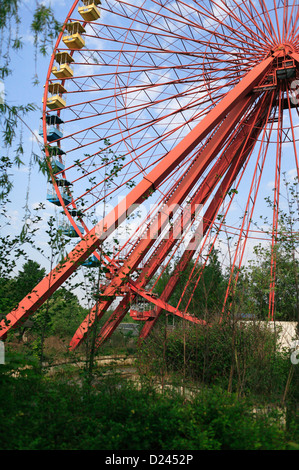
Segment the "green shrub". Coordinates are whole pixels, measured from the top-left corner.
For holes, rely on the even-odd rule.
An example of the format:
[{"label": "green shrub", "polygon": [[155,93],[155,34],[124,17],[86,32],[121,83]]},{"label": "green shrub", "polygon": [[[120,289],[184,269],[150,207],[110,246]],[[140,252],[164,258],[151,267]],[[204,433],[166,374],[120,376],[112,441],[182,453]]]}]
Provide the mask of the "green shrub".
[{"label": "green shrub", "polygon": [[249,323],[239,325],[228,322],[222,323],[215,323],[208,326],[191,326],[178,328],[167,333],[166,338],[162,330],[156,331],[141,348],[139,356],[140,372],[144,370],[144,364],[154,375],[176,373],[184,380],[189,379],[205,385],[217,385],[227,390],[234,391],[241,395],[252,394],[258,396],[264,395],[267,400],[276,400],[282,397],[290,365],[289,355],[277,351],[275,334],[259,324]]},{"label": "green shrub", "polygon": [[205,389],[188,402],[178,394],[162,394],[148,387],[136,388],[133,384],[115,376],[99,380],[95,386],[86,388],[83,384],[67,382],[59,378],[44,377],[34,372],[34,368],[21,370],[17,373],[4,366],[0,371],[0,449],[6,450],[179,450],[260,449],[275,449],[279,450],[288,448],[285,432],[280,425],[278,413],[274,418],[266,415],[254,415],[252,405],[233,394],[228,394],[217,388]]}]

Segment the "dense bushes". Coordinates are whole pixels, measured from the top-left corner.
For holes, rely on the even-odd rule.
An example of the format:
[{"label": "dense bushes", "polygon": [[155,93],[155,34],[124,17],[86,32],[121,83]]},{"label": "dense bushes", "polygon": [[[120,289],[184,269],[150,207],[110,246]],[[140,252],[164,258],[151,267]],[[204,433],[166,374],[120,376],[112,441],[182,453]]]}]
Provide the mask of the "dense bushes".
[{"label": "dense bushes", "polygon": [[[258,323],[244,323],[240,324],[227,322],[216,322],[207,326],[181,326],[172,331],[168,331],[166,335],[162,330],[156,330],[150,339],[141,347],[139,362],[141,372],[146,368],[150,369],[154,375],[176,374],[183,380],[191,380],[201,384],[209,385],[217,385],[227,390],[237,392],[240,396],[249,395],[264,397],[265,401],[281,399],[285,388],[291,363],[288,355],[277,351],[275,334],[265,327]],[[292,386],[295,394],[298,386],[298,378],[296,373]]]},{"label": "dense bushes", "polygon": [[[137,364],[141,373],[139,387],[114,374],[106,376],[103,372],[112,372],[111,365],[109,370],[94,369],[91,381],[87,381],[83,369],[73,369],[63,375],[46,376],[41,373],[40,362],[36,359],[37,369],[29,363],[29,356],[22,363],[13,363],[15,353],[9,352],[7,364],[0,367],[0,450],[59,450],[229,450],[281,450],[299,448],[298,388],[298,371],[296,367],[290,369],[290,357],[276,351],[275,336],[268,330],[256,324],[237,325],[230,322],[208,326],[181,326],[172,331],[157,329],[139,351]],[[290,371],[292,375],[286,401],[282,403]]]},{"label": "dense bushes", "polygon": [[276,412],[275,419],[265,415],[254,415],[253,408],[249,403],[214,387],[208,390],[204,389],[193,399],[186,401],[182,396],[158,393],[151,388],[146,387],[139,390],[130,383],[115,377],[100,380],[95,387],[86,389],[77,383],[72,383],[52,378],[44,378],[30,369],[14,376],[0,368],[0,449],[5,450],[9,449],[50,450],[58,449],[93,450],[173,450],[264,449],[288,449],[287,441],[294,436],[287,436]]}]

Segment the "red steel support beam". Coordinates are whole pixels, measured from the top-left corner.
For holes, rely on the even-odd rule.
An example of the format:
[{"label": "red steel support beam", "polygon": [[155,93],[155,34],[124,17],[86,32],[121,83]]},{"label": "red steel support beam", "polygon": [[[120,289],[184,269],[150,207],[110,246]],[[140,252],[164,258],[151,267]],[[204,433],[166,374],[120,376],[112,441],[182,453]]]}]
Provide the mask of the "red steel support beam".
[{"label": "red steel support beam", "polygon": [[[242,98],[233,110],[229,114],[208,143],[204,149],[190,166],[188,170],[167,202],[168,206],[171,210],[167,212],[162,209],[149,228],[146,238],[140,240],[136,247],[128,258],[116,274],[111,284],[107,287],[103,293],[104,296],[111,296],[111,303],[115,294],[121,285],[123,285],[126,277],[134,271],[155,241],[157,236],[169,222],[169,216],[175,212],[197,182],[208,163],[212,161],[218,153],[230,134],[252,102],[254,98],[250,96]],[[76,348],[83,340],[88,333],[96,318],[101,318],[109,305],[107,301],[96,304],[82,323],[77,330],[70,344],[71,349]]]},{"label": "red steel support beam", "polygon": [[167,177],[175,168],[208,134],[219,123],[224,119],[235,105],[248,94],[265,74],[271,66],[275,56],[270,56],[252,69],[223,99],[218,105],[214,107],[190,133],[172,150],[161,161],[128,195],[125,199],[89,232],[57,267],[52,270],[19,304],[0,324],[0,338],[5,339],[9,330],[16,327],[38,309],[46,300],[76,269],[86,258],[98,248],[102,240],[108,237],[130,213],[130,208],[139,204],[147,198],[151,191]]},{"label": "red steel support beam", "polygon": [[[237,177],[248,156],[249,156],[253,146],[256,141],[257,135],[254,135],[249,141],[247,138],[247,145],[241,155],[236,154],[234,157],[235,162],[231,164],[231,170],[226,175],[217,192],[205,214],[203,222],[203,234],[205,234],[213,221],[222,203],[227,192],[230,188]],[[180,275],[192,258],[194,254],[194,250],[186,248],[180,261],[177,265],[172,275],[160,297],[164,301],[167,303],[179,279]],[[143,327],[140,334],[140,340],[144,340],[153,328],[159,317],[162,311],[162,308],[158,307],[155,318],[146,322]],[[261,126],[258,126],[255,130],[256,134],[260,132]]]},{"label": "red steel support beam", "polygon": [[[219,159],[200,186],[191,203],[191,214],[193,214],[195,209],[195,204],[203,204],[218,183],[220,179],[230,166],[236,155],[244,145],[244,137],[246,137],[246,131],[253,128],[257,121],[260,108],[262,104],[267,106],[263,99],[262,102],[257,103],[255,108],[245,123],[245,133],[244,126],[240,129],[235,139],[228,145]],[[152,262],[152,256],[142,271],[134,285],[141,288],[151,279],[159,266],[175,243],[175,233],[166,240],[162,240],[155,253],[156,262]],[[119,305],[103,326],[97,339],[97,347],[99,347],[113,332],[119,324],[125,315],[129,307],[130,295],[127,295],[120,303]],[[174,225],[174,231],[182,225],[178,223]],[[247,140],[250,138],[247,135]]]},{"label": "red steel support beam", "polygon": [[[175,244],[177,235],[181,233],[181,229],[184,221],[178,222],[174,224],[173,230],[168,239],[162,240],[145,267],[144,267],[137,280],[134,284],[136,293],[137,293],[136,289],[144,287],[153,276],[160,264],[165,258]],[[232,160],[235,153],[234,147],[238,145],[238,142],[234,142],[234,145],[230,146],[227,153],[231,153],[227,157],[223,157],[220,164],[214,166],[191,202],[191,216],[193,215],[197,204],[203,204],[205,200],[219,181],[219,179],[228,168]],[[113,332],[122,320],[129,308],[129,303],[131,299],[130,294],[127,294],[110,317],[103,326],[98,336],[96,346],[99,347]]]},{"label": "red steel support beam", "polygon": [[[241,163],[232,169],[232,173],[226,175],[225,179],[218,191],[211,204],[205,213],[203,225],[203,233],[204,235],[210,226],[211,222],[217,213],[220,206],[221,206],[224,196],[233,183],[239,172],[244,162],[245,158],[240,162]],[[163,301],[167,302],[169,299],[179,280],[181,272],[183,272],[193,256],[195,251],[187,248],[184,252],[182,257],[175,269],[160,297]],[[156,311],[156,317],[153,319],[146,322],[143,327],[140,334],[140,340],[144,340],[152,330],[159,317],[162,312],[162,308],[158,307]]]}]

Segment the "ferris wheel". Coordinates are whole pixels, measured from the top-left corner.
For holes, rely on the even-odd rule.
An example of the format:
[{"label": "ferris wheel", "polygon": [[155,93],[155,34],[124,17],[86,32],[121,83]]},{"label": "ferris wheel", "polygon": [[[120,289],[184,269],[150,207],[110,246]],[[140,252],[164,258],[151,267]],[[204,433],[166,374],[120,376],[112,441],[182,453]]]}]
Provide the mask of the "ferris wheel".
[{"label": "ferris wheel", "polygon": [[[5,338],[8,332],[31,314],[80,266],[104,268],[106,273],[99,300],[74,335],[69,348],[74,349],[83,341],[96,318],[101,318],[118,296],[120,301],[99,333],[97,347],[110,336],[130,309],[134,320],[144,321],[140,336],[145,339],[164,311],[196,323],[205,321],[188,313],[188,306],[181,308],[185,288],[177,305],[168,303],[180,276],[192,259],[199,260],[204,268],[223,231],[235,239],[230,265],[231,273],[222,313],[229,310],[229,303],[248,244],[253,240],[266,240],[272,247],[269,317],[273,318],[275,287],[275,245],[277,238],[282,173],[292,171],[299,175],[297,142],[299,138],[298,100],[299,76],[299,10],[296,1],[178,0],[149,0],[137,2],[118,0],[75,0],[67,16],[51,57],[45,85],[41,134],[44,140],[44,150],[49,172],[47,199],[62,210],[60,228],[66,236],[79,241],[63,263],[53,270],[7,317],[9,327],[3,322],[0,337]],[[253,221],[262,206],[265,185],[270,179],[274,182],[271,229],[266,232],[256,229]],[[177,262],[161,295],[154,295],[155,283],[176,257]],[[190,274],[200,279],[202,270]]]}]

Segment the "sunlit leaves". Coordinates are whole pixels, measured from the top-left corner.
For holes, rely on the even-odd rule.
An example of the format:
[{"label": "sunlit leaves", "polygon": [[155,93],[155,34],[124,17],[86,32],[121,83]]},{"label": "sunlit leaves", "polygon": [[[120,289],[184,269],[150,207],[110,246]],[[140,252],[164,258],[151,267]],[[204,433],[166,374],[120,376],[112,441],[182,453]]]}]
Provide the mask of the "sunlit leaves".
[{"label": "sunlit leaves", "polygon": [[43,55],[47,55],[47,46],[52,44],[52,40],[56,38],[60,31],[61,26],[54,16],[53,10],[49,7],[42,4],[38,4],[34,13],[33,18],[31,25],[31,29],[34,34],[34,44],[39,47],[39,52]]}]

